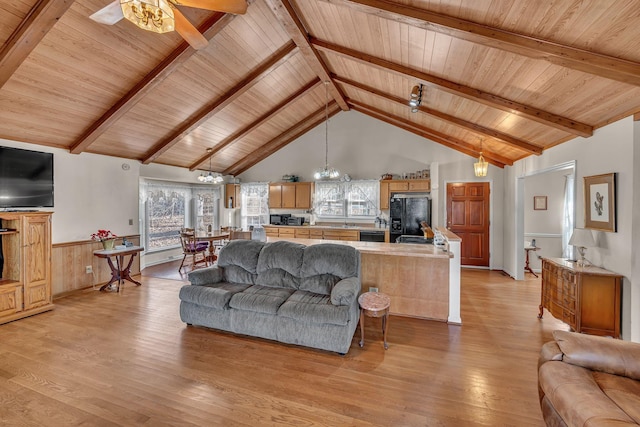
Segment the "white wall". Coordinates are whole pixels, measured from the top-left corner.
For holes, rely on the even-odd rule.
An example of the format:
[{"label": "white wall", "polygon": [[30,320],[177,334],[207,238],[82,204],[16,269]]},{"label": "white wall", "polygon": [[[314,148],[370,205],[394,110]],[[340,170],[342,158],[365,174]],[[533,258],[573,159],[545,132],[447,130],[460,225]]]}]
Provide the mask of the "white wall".
[{"label": "white wall", "polygon": [[[564,205],[565,177],[569,172],[565,170],[560,170],[531,176],[526,178],[524,182],[524,227],[525,241],[536,240],[536,246],[540,248],[537,252],[530,252],[530,267],[535,271],[541,271],[541,262],[538,257],[562,257],[562,228]],[[547,196],[547,210],[534,210],[534,196]]]},{"label": "white wall", "polygon": [[[640,342],[640,326],[637,322],[631,323],[633,306],[633,317],[637,319],[635,311],[640,310],[640,292],[638,288],[639,277],[632,274],[633,230],[632,207],[638,188],[634,189],[634,160],[638,155],[634,150],[634,123],[631,116],[595,131],[591,138],[577,138],[545,151],[541,156],[532,156],[515,163],[513,167],[505,167],[505,217],[510,219],[504,223],[504,268],[510,275],[515,276],[516,260],[516,249],[515,204],[516,182],[518,177],[572,160],[576,160],[576,227],[584,227],[584,200],[583,177],[612,172],[618,172],[617,210],[618,229],[617,233],[593,232],[600,247],[588,249],[587,256],[594,264],[625,276],[623,283],[623,315],[622,330],[624,338]],[[640,221],[636,219],[636,228],[640,225]],[[635,170],[639,170],[640,165],[636,164]]]}]

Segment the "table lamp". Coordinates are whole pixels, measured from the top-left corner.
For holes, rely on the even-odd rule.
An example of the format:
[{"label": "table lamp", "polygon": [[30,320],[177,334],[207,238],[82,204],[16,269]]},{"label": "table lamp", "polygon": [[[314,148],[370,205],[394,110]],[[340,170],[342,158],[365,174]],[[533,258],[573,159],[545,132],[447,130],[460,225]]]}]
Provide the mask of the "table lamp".
[{"label": "table lamp", "polygon": [[587,229],[575,228],[569,241],[569,245],[576,246],[581,257],[578,261],[578,266],[585,266],[589,263],[585,259],[585,252],[586,248],[591,247],[595,247],[596,245],[595,241],[591,232]]}]

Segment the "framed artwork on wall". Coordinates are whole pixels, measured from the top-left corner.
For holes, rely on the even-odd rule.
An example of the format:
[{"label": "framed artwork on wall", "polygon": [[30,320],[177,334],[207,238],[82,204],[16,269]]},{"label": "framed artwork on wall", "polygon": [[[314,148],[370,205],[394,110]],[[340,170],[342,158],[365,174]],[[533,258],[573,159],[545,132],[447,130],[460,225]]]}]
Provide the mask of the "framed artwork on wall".
[{"label": "framed artwork on wall", "polygon": [[585,228],[610,232],[616,232],[616,172],[606,174],[584,177],[585,221]]},{"label": "framed artwork on wall", "polygon": [[547,196],[534,196],[534,210],[547,210]]}]

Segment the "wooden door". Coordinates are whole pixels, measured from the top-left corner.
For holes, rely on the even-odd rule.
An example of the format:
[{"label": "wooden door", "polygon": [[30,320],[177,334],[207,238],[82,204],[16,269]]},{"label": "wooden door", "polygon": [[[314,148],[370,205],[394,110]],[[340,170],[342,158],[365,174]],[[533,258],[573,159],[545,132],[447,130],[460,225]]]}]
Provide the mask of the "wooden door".
[{"label": "wooden door", "polygon": [[25,216],[23,229],[24,257],[24,306],[25,310],[51,303],[51,270],[50,272],[51,243],[50,216],[40,215],[38,216]]},{"label": "wooden door", "polygon": [[489,209],[489,182],[469,183],[447,183],[447,228],[457,235],[462,239],[461,248],[461,264],[473,266],[489,266]]}]

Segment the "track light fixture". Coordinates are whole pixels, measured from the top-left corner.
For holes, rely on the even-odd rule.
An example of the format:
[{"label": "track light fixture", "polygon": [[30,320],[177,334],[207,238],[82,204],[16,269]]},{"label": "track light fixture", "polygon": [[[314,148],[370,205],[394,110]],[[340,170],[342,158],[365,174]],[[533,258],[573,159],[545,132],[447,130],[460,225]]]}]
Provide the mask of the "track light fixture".
[{"label": "track light fixture", "polygon": [[409,105],[411,108],[411,112],[414,113],[418,112],[420,106],[422,102],[423,90],[423,86],[424,85],[420,84],[413,87],[410,96],[409,101]]}]

